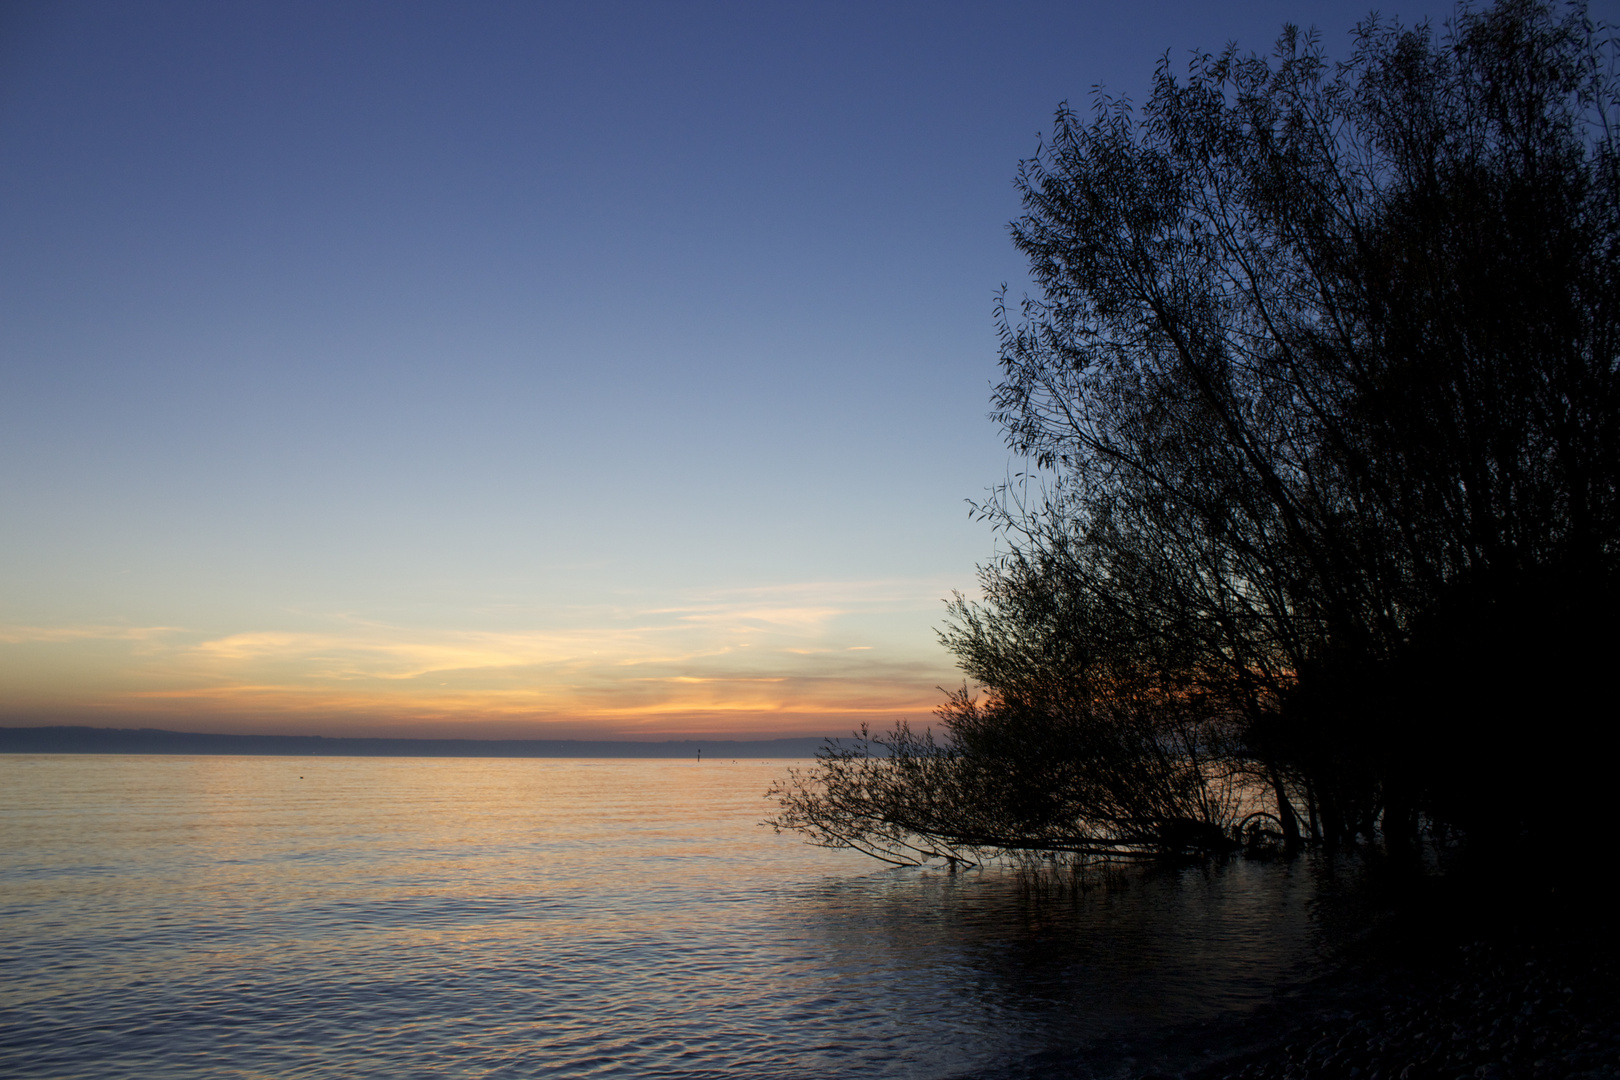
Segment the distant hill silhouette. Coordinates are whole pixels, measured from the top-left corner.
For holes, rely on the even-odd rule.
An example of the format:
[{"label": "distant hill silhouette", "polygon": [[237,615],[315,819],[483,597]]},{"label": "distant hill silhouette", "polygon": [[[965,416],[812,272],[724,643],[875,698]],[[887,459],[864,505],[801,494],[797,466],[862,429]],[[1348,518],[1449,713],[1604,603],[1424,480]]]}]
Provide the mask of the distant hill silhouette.
[{"label": "distant hill silhouette", "polygon": [[711,759],[812,758],[824,740],[817,738],[791,738],[753,741],[721,740],[622,741],[371,738],[187,733],[153,729],[112,729],[81,726],[0,727],[0,753],[172,754],[447,757],[680,758],[697,758],[700,752]]}]

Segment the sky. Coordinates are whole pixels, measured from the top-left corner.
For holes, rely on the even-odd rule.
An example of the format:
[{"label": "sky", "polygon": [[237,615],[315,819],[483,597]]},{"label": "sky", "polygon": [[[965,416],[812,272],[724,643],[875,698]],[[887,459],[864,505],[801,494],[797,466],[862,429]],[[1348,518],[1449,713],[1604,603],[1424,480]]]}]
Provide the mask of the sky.
[{"label": "sky", "polygon": [[[861,724],[922,723],[961,676],[936,636],[953,590],[969,593],[998,541],[969,505],[1020,467],[987,414],[997,371],[993,307],[999,288],[1028,288],[1006,226],[1020,211],[1012,179],[1063,101],[1086,104],[1096,87],[1141,102],[1161,56],[1182,69],[1193,49],[1268,49],[1286,21],[1314,27],[1341,57],[1365,2],[916,3],[74,2],[0,4],[0,726],[71,724],[290,734],[639,739],[840,735]],[[1450,3],[1383,6],[1406,22],[1448,16]]]}]

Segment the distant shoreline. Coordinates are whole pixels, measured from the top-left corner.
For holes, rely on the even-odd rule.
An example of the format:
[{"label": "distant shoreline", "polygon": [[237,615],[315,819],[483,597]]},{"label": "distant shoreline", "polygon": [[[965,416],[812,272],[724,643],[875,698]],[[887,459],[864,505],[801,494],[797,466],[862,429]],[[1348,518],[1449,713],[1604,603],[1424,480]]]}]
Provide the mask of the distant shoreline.
[{"label": "distant shoreline", "polygon": [[190,733],[145,728],[123,729],[80,726],[43,726],[39,727],[0,727],[0,754],[153,754],[393,757],[612,758],[698,758],[700,752],[712,758],[812,758],[825,741],[820,738],[789,738],[769,740],[668,740],[664,741],[386,738]]}]

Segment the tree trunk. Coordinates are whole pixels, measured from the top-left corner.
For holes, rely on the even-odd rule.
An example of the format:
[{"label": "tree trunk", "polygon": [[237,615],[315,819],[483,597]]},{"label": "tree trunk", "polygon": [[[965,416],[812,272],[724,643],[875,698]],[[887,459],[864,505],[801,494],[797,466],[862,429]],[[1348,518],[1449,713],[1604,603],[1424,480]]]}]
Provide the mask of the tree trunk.
[{"label": "tree trunk", "polygon": [[1283,831],[1285,846],[1290,851],[1299,849],[1302,842],[1298,817],[1288,797],[1283,779],[1276,767],[1273,765],[1268,768],[1277,803],[1279,820]]}]

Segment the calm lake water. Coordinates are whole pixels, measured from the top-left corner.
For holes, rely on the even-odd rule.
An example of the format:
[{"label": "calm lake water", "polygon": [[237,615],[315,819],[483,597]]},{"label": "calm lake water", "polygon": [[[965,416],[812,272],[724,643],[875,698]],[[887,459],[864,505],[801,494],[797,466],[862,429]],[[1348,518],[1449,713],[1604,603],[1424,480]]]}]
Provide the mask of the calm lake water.
[{"label": "calm lake water", "polygon": [[197,757],[0,755],[0,1074],[9,1077],[918,1077],[1122,1076],[1183,1068],[1202,1040],[1317,970],[1333,940],[1323,865],[1235,862],[1216,868],[1134,872],[1080,894],[1036,895],[1011,872],[887,868],[855,854],[821,851],[757,825],[771,808],[761,795],[788,764],[629,760]]}]

